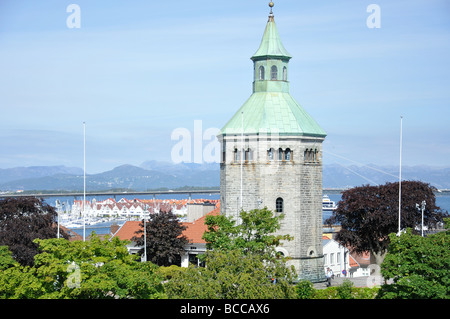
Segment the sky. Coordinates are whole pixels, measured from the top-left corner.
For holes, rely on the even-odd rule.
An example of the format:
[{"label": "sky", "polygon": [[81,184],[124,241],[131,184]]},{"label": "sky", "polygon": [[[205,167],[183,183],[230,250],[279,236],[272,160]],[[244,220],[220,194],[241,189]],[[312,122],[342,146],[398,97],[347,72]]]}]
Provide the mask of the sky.
[{"label": "sky", "polygon": [[[172,151],[179,141],[171,136],[179,129],[190,132],[193,146],[203,149],[213,141],[206,138],[194,144],[194,125],[201,122],[201,132],[222,128],[252,93],[253,65],[250,58],[258,49],[267,21],[269,9],[267,0],[225,1],[192,1],[170,0],[165,1],[31,0],[1,0],[0,6],[0,168],[57,165],[83,167],[83,121],[86,125],[86,171],[91,174],[106,171],[123,164],[139,165],[148,160],[172,161]],[[399,165],[400,147],[400,124],[402,115],[402,165],[450,166],[450,2],[445,0],[323,0],[317,1],[275,0],[274,16],[283,44],[291,55],[289,74],[291,95],[327,131],[323,159],[324,164]],[[374,11],[367,9],[370,4],[377,4],[380,14],[378,20],[372,20]],[[79,5],[79,19],[67,8],[72,4]],[[379,21],[378,28],[369,28],[370,22]],[[79,27],[70,27],[79,21]]]}]

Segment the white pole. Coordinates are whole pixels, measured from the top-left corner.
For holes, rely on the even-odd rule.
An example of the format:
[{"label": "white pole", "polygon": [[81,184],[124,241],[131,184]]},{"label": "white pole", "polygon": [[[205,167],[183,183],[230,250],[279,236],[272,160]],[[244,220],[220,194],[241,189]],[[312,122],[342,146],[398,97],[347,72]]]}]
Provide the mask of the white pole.
[{"label": "white pole", "polygon": [[421,214],[422,212],[422,216],[421,216],[422,218],[421,223],[422,221],[421,232],[421,236],[423,237],[424,221],[424,211],[426,204],[426,202],[424,201],[422,201],[422,207],[421,207],[422,209]]},{"label": "white pole", "polygon": [[59,200],[56,200],[57,208],[57,237],[59,240],[60,236],[60,207]]},{"label": "white pole", "polygon": [[86,171],[85,152],[85,122],[83,122],[83,161],[84,173],[83,182],[84,186],[83,191],[83,241],[85,241],[85,212],[86,192]]},{"label": "white pole", "polygon": [[240,186],[240,208],[242,211],[243,205],[243,168],[244,150],[244,135],[243,116],[243,112],[241,112],[241,146],[242,144],[241,151],[241,164],[240,171],[241,175]]},{"label": "white pole", "polygon": [[147,262],[147,256],[146,239],[146,210],[148,214],[148,206],[147,204],[143,207],[145,207],[144,214],[144,258],[144,262]]},{"label": "white pole", "polygon": [[400,154],[399,173],[399,207],[398,232],[398,236],[400,236],[401,228],[401,184],[402,176],[401,178],[402,160],[402,121],[403,117],[401,115],[400,120],[401,118],[400,124],[401,128],[400,129]]}]

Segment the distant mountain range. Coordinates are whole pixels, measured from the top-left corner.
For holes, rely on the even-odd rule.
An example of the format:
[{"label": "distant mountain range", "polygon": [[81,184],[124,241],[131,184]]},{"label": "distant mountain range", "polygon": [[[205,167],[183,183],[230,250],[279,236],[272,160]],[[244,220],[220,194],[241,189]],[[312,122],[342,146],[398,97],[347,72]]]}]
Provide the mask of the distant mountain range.
[{"label": "distant mountain range", "polygon": [[[94,191],[120,189],[130,189],[138,191],[158,189],[172,189],[186,186],[197,187],[219,187],[220,179],[219,164],[215,163],[207,164],[184,163],[178,164],[155,161],[146,161],[139,166],[123,165],[102,173],[86,175],[86,187],[88,191]],[[7,169],[0,169],[0,191],[35,190],[60,191],[79,191],[83,189],[83,170],[75,167],[55,166],[38,166],[34,167],[19,167]],[[358,166],[343,166],[335,164],[324,165],[323,178],[323,188],[339,188],[352,187],[367,184],[383,184],[389,181],[394,182],[398,180],[398,167],[378,166],[374,165]],[[440,189],[450,189],[450,167],[440,168],[425,166],[413,166],[411,167],[402,167],[402,176],[404,180],[418,180],[426,182]]]},{"label": "distant mountain range", "polygon": [[[209,187],[216,187],[220,186],[219,169],[219,164],[190,164],[186,163],[176,164],[154,161],[146,161],[139,167],[131,165],[122,165],[102,173],[86,175],[86,187],[88,191],[94,191],[118,189],[132,189],[138,191],[162,188],[172,189],[186,186]],[[35,190],[62,191],[76,191],[83,190],[83,170],[78,168],[71,168],[60,166],[41,167],[21,167],[6,169],[0,169],[0,191]]]},{"label": "distant mountain range", "polygon": [[[323,184],[325,188],[342,188],[358,186],[368,184],[372,185],[381,184],[388,182],[397,182],[399,179],[399,167],[391,166],[379,166],[372,164],[361,166],[352,165],[348,166],[344,166],[336,164],[324,165],[323,174]],[[417,166],[402,166],[402,180],[406,180],[423,181],[439,189],[450,189],[450,167],[434,167],[423,165]]]}]

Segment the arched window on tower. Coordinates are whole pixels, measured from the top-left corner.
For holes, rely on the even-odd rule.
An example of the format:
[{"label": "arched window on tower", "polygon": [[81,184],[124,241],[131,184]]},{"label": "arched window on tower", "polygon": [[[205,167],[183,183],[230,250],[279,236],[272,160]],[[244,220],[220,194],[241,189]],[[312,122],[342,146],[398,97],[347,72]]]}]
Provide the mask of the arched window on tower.
[{"label": "arched window on tower", "polygon": [[259,80],[264,80],[265,78],[265,70],[264,66],[260,66],[259,69]]},{"label": "arched window on tower", "polygon": [[244,156],[244,160],[247,161],[252,161],[253,159],[253,153],[250,149],[246,149],[248,150],[245,150]]},{"label": "arched window on tower", "polygon": [[291,161],[292,157],[292,152],[288,147],[285,151],[284,156],[285,161]]},{"label": "arched window on tower", "polygon": [[271,68],[271,80],[277,80],[278,78],[278,70],[276,66],[274,64]]},{"label": "arched window on tower", "polygon": [[279,198],[276,199],[276,212],[279,213],[283,213],[283,199],[279,197]]},{"label": "arched window on tower", "polygon": [[275,156],[275,154],[274,156],[275,150],[272,148],[271,147],[268,151],[268,159],[269,161],[273,161]]},{"label": "arched window on tower", "polygon": [[281,161],[283,160],[283,152],[282,148],[279,148],[278,151],[278,160]]},{"label": "arched window on tower", "polygon": [[287,81],[287,68],[285,67],[283,67],[283,81]]}]

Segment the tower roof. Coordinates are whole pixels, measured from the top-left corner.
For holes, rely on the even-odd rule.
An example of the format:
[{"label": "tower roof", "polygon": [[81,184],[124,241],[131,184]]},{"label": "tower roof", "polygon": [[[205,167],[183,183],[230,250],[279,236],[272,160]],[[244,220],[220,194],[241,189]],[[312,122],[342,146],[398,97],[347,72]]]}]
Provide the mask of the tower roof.
[{"label": "tower roof", "polygon": [[281,92],[255,92],[250,97],[221,130],[221,134],[226,135],[237,135],[241,134],[243,126],[243,134],[277,134],[281,136],[286,135],[295,135],[321,137],[325,137],[326,133],[318,124],[292,97],[289,93]]},{"label": "tower roof", "polygon": [[[260,71],[260,77],[254,79],[253,93],[249,98],[221,130],[220,135],[258,134],[279,135],[294,135],[318,137],[325,137],[326,133],[318,124],[294,99],[289,92],[289,84],[287,80],[287,65],[291,57],[282,44],[274,19],[273,14],[271,10],[265,31],[259,48],[255,54],[251,58],[255,64],[255,72],[258,72],[258,64],[264,72],[264,65],[269,70],[275,69],[274,76],[267,77]],[[282,79],[279,75],[277,67],[284,69]],[[272,1],[268,6],[273,7]]]},{"label": "tower roof", "polygon": [[283,58],[288,60],[292,57],[284,47],[281,41],[277,27],[272,12],[270,13],[266,27],[260,46],[256,53],[250,58],[254,61],[259,59],[272,58],[270,57],[279,58]]}]

